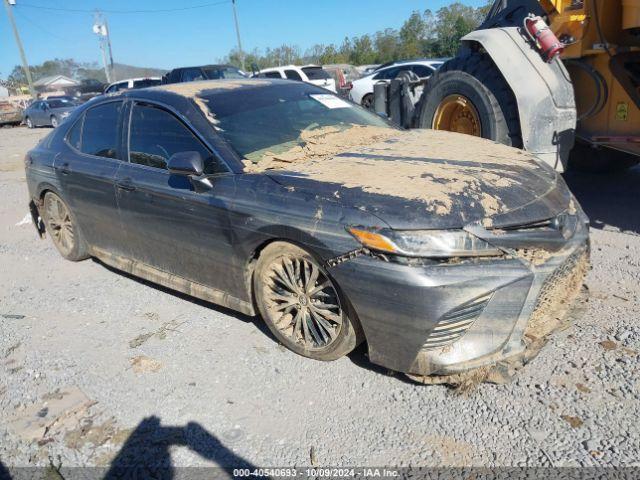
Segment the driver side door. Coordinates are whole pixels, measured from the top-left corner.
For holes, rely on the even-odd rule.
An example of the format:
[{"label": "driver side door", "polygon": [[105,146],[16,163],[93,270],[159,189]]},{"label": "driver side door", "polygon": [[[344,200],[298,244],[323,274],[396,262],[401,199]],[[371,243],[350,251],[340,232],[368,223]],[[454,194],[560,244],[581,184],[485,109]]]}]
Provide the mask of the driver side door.
[{"label": "driver side door", "polygon": [[[133,101],[129,117],[128,162],[123,163],[117,174],[116,191],[121,220],[126,232],[130,258],[168,274],[174,275],[224,291],[229,289],[229,262],[234,261],[228,207],[235,194],[235,177],[221,160],[214,155],[183,120],[163,106],[148,102]],[[171,174],[166,166],[173,153],[197,151],[205,161],[205,174],[210,175],[211,189],[200,193],[196,192],[188,176]]]}]

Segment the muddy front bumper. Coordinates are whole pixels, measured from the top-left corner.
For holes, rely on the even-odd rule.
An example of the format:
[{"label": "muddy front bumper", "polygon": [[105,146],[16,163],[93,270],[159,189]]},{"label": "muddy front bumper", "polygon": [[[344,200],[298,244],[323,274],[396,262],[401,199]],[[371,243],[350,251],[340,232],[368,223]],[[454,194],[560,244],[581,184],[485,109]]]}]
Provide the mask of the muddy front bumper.
[{"label": "muddy front bumper", "polygon": [[451,375],[513,358],[523,357],[531,343],[538,343],[559,325],[559,320],[579,291],[588,265],[589,245],[587,219],[580,213],[574,233],[558,250],[548,253],[532,248],[512,250],[513,254],[502,258],[469,260],[457,263],[425,263],[401,264],[367,256],[360,256],[332,267],[330,271],[341,287],[352,305],[364,330],[371,362],[397,371],[419,375]]}]

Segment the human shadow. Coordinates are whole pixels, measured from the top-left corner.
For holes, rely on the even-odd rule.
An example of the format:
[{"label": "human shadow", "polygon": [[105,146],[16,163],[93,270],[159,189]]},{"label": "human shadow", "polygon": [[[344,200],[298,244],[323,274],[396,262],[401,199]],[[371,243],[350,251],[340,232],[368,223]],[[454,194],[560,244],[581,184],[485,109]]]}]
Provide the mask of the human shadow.
[{"label": "human shadow", "polygon": [[8,470],[5,466],[1,460],[0,461],[0,480],[10,480],[11,476]]},{"label": "human shadow", "polygon": [[[228,449],[220,440],[197,423],[190,422],[184,426],[163,426],[157,416],[150,416],[141,421],[128,438],[112,462],[104,478],[104,480],[150,478],[166,480],[175,478],[176,470],[171,459],[170,448],[176,446],[185,446],[203,458],[214,462],[229,475],[235,469],[248,469],[252,470],[256,468],[252,463]],[[216,475],[209,475],[210,479]]]},{"label": "human shadow", "polygon": [[636,167],[622,172],[610,174],[592,174],[570,170],[563,175],[566,182],[573,193],[590,219],[592,228],[601,229],[612,227],[624,232],[640,234],[640,215],[637,210],[640,203],[640,166]]}]

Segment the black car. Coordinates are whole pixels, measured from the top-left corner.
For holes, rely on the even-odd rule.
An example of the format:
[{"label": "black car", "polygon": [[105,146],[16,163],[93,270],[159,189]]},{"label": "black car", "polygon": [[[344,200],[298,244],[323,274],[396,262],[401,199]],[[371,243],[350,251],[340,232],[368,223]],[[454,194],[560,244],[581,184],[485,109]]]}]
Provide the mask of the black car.
[{"label": "black car", "polygon": [[183,67],[174,69],[170,71],[162,77],[162,84],[187,82],[207,80],[232,79],[240,79],[249,77],[239,69],[231,65],[203,65],[205,66]]},{"label": "black car", "polygon": [[428,130],[400,131],[367,111],[320,88],[302,82],[248,79],[167,85],[91,99],[26,156],[26,170],[33,218],[41,235],[48,231],[61,255],[74,262],[92,256],[113,267],[249,315],[260,314],[278,340],[297,353],[320,360],[338,359],[366,339],[371,362],[414,375],[448,375],[510,359],[527,360],[530,346],[539,348],[581,285],[588,254],[587,218],[557,173],[527,153],[475,137]]}]

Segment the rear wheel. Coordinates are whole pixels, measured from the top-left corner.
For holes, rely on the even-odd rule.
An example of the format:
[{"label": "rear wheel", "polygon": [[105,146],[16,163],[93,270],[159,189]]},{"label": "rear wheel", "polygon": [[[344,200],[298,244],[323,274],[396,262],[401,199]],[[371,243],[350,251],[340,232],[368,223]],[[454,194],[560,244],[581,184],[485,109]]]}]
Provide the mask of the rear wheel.
[{"label": "rear wheel", "polygon": [[45,195],[42,215],[44,220],[47,232],[49,232],[55,247],[64,258],[73,261],[77,261],[82,260],[88,257],[87,248],[78,226],[75,218],[68,206],[59,196],[52,192],[47,192]]},{"label": "rear wheel", "polygon": [[428,128],[450,131],[482,137],[511,146],[522,148],[522,140],[516,100],[510,88],[489,56],[481,53],[473,53],[466,56],[455,58],[445,63],[429,80],[426,85],[417,109],[416,123],[419,128]]},{"label": "rear wheel", "polygon": [[367,94],[362,98],[361,103],[362,107],[363,107],[369,110],[373,110],[374,106],[374,95],[372,94]]},{"label": "rear wheel", "polygon": [[51,116],[50,119],[51,124],[53,128],[57,128],[59,124],[59,122],[56,116]]},{"label": "rear wheel", "polygon": [[274,242],[265,248],[257,263],[253,281],[256,304],[261,315],[276,338],[289,349],[301,355],[318,360],[328,361],[337,359],[351,352],[360,342],[359,328],[356,321],[350,317],[349,310],[336,285],[322,266],[306,251],[294,245],[283,242]]}]

